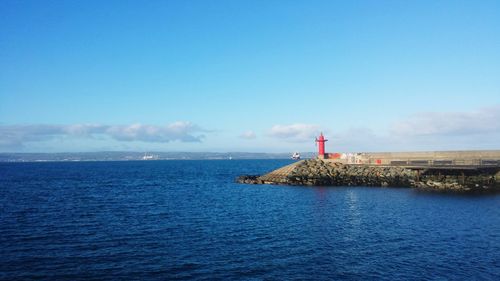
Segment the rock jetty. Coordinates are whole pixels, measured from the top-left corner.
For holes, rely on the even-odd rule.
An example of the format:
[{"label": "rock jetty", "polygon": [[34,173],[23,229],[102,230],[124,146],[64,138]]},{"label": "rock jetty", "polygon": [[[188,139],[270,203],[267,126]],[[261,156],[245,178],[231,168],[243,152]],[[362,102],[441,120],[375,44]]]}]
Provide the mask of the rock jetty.
[{"label": "rock jetty", "polygon": [[281,168],[261,176],[253,175],[246,175],[238,177],[236,181],[240,183],[251,184],[272,184],[318,186],[365,186],[388,187],[408,187],[428,190],[466,192],[500,192],[500,173],[498,167],[483,169],[457,170],[445,169],[411,169],[403,167],[393,166],[351,165],[317,159],[310,160],[303,160]]}]

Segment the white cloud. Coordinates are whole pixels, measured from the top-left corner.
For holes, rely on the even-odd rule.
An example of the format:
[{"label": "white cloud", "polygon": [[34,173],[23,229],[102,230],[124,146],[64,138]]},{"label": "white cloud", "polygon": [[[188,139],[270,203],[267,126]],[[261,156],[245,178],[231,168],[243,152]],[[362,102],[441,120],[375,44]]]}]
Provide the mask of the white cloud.
[{"label": "white cloud", "polygon": [[331,141],[326,145],[332,150],[337,151],[406,151],[425,150],[429,151],[438,150],[500,149],[500,106],[494,106],[467,112],[425,112],[417,113],[405,119],[390,124],[388,131],[374,131],[369,128],[354,128],[328,136]]},{"label": "white cloud", "polygon": [[256,136],[255,132],[254,132],[250,130],[248,131],[247,131],[241,134],[239,137],[245,139],[255,139],[256,137]]},{"label": "white cloud", "polygon": [[275,125],[271,128],[269,132],[269,136],[282,139],[287,139],[287,140],[299,142],[308,141],[315,138],[320,132],[320,126],[312,124],[307,124],[295,123],[297,124],[285,125]]},{"label": "white cloud", "polygon": [[200,142],[204,135],[195,135],[195,133],[202,131],[199,127],[189,122],[176,122],[165,126],[159,126],[138,124],[134,124],[126,126],[109,126],[105,132],[111,137],[120,141],[133,141],[156,142],[168,142],[172,141],[193,142]]},{"label": "white cloud", "polygon": [[92,138],[98,136],[104,136],[119,141],[137,141],[162,143],[174,141],[189,142],[199,142],[205,137],[202,133],[206,131],[189,122],[181,121],[162,126],[138,124],[124,125],[107,125],[85,124],[61,125],[0,125],[0,147],[14,148],[21,147],[28,142],[35,142],[44,141],[61,137],[86,138]]},{"label": "white cloud", "polygon": [[391,129],[391,133],[398,136],[460,136],[478,134],[492,134],[500,132],[500,106],[495,106],[491,107],[483,108],[470,112],[428,112],[418,113],[405,120],[394,123]]}]

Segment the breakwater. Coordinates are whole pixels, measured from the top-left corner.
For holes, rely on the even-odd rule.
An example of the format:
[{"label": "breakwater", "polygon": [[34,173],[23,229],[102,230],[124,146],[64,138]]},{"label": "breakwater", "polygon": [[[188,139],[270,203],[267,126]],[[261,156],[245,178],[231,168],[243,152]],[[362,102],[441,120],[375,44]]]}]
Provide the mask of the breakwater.
[{"label": "breakwater", "polygon": [[297,162],[260,176],[252,175],[245,175],[237,178],[237,182],[249,184],[273,184],[319,186],[367,186],[390,187],[408,187],[428,190],[466,192],[500,192],[500,170],[499,166],[491,167],[479,167],[475,168],[467,167],[460,168],[452,167],[438,167],[412,168],[396,166],[380,166],[347,164],[316,159],[310,159]]}]

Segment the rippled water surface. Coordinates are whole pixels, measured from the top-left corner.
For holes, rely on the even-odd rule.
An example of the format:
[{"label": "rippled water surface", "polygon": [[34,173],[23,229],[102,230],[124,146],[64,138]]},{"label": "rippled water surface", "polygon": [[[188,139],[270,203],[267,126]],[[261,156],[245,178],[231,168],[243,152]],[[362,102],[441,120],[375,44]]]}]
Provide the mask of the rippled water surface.
[{"label": "rippled water surface", "polygon": [[241,174],[260,174],[291,162],[286,160],[223,160],[217,161],[171,161],[40,163],[0,163],[0,279],[7,280],[106,280],[236,279],[358,279],[413,280],[458,279],[500,280],[500,196],[466,196],[424,193],[401,188],[325,187],[302,187],[243,185],[234,183],[234,178]]}]

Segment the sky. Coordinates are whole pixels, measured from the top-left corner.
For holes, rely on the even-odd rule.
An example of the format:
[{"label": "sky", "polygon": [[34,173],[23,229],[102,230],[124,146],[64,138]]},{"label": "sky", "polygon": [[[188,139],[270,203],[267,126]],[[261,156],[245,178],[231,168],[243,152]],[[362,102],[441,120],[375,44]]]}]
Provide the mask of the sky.
[{"label": "sky", "polygon": [[456,150],[469,149],[500,149],[500,1],[424,1],[315,1],[259,1],[255,0],[221,1],[19,1],[0,1],[0,152],[159,151],[232,152],[287,152],[316,150],[314,138],[322,131],[329,140],[325,148],[331,152]]}]

